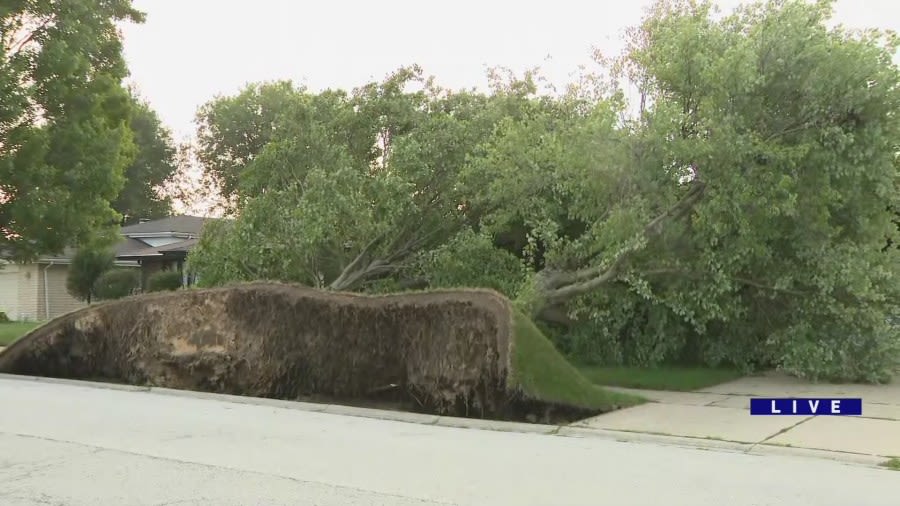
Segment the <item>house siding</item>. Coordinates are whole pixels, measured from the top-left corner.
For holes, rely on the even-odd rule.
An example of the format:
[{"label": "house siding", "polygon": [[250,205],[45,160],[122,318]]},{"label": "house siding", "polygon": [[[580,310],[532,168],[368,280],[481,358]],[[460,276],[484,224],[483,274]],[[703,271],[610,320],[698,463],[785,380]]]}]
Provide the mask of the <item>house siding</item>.
[{"label": "house siding", "polygon": [[27,321],[34,321],[42,318],[39,314],[38,299],[39,272],[37,264],[30,263],[19,265],[18,292],[19,309],[18,320]]},{"label": "house siding", "polygon": [[[42,274],[47,275],[47,282],[48,296],[45,298],[43,294],[39,302],[43,310],[44,317],[47,319],[55,318],[69,312],[86,307],[87,304],[73,297],[67,291],[68,265],[53,265],[48,268],[42,265]],[[49,311],[45,306],[49,302]],[[43,291],[43,280],[41,288]]]},{"label": "house siding", "polygon": [[0,263],[0,312],[5,313],[8,318],[15,320],[19,320],[19,269],[18,265]]}]

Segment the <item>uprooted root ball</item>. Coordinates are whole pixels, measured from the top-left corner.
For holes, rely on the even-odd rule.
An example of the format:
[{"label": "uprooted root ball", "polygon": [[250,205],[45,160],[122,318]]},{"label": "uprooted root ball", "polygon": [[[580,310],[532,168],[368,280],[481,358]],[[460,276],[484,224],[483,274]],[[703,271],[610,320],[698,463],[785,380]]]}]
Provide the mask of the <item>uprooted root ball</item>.
[{"label": "uprooted root ball", "polygon": [[511,370],[512,317],[509,301],[494,292],[478,290],[433,292],[372,297],[324,292],[292,285],[255,283],[222,288],[151,294],[95,305],[61,317],[33,331],[0,354],[0,372],[55,377],[104,379],[173,388],[286,399],[325,398],[366,400],[393,396],[423,411],[457,415],[514,418],[533,416],[521,410],[534,411],[535,399],[530,399],[508,382]]}]

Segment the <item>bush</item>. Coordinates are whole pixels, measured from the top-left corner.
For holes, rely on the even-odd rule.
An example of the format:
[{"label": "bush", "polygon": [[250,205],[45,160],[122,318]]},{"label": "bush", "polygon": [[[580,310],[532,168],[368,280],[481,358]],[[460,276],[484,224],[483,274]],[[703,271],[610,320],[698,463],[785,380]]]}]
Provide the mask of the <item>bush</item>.
[{"label": "bush", "polygon": [[122,268],[108,271],[101,275],[96,282],[94,288],[94,293],[97,298],[101,300],[108,300],[119,299],[132,294],[132,292],[140,286],[140,270],[132,268]]},{"label": "bush", "polygon": [[94,287],[100,277],[114,266],[115,256],[111,250],[102,248],[90,247],[85,247],[77,251],[68,270],[67,287],[69,294],[78,299],[89,303],[96,295]]},{"label": "bush", "polygon": [[5,312],[1,311],[0,312],[0,323],[8,323],[11,321],[10,319]]},{"label": "bush", "polygon": [[182,274],[178,271],[164,271],[153,274],[148,278],[147,289],[148,292],[168,291],[173,291],[182,287]]}]

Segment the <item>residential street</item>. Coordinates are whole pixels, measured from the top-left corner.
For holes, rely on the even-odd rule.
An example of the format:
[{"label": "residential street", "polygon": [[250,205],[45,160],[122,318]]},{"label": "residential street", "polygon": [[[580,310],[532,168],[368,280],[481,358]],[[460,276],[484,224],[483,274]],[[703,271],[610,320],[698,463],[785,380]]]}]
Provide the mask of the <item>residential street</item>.
[{"label": "residential street", "polygon": [[701,506],[826,505],[885,506],[896,503],[900,473],[801,457],[764,456],[582,438],[449,428],[312,412],[269,404],[255,405],[153,393],[78,386],[0,377],[0,504],[8,506],[57,505],[73,506],[182,505],[560,505],[680,505]]}]

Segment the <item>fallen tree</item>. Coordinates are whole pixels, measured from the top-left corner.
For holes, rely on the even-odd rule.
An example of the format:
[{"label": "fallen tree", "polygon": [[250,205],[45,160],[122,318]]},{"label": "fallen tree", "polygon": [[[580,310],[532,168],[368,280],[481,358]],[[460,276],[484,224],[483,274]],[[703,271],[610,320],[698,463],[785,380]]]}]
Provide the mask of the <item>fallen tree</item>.
[{"label": "fallen tree", "polygon": [[527,319],[515,312],[508,300],[491,290],[443,291],[375,297],[326,292],[285,284],[254,283],[221,288],[145,295],[92,306],[61,317],[29,333],[0,354],[0,372],[29,375],[119,381],[132,384],[286,399],[326,398],[351,401],[391,398],[419,410],[443,414],[505,418],[519,418],[551,413],[578,416],[609,410],[627,399],[611,396],[594,387],[563,359]]},{"label": "fallen tree", "polygon": [[[551,326],[558,345],[583,361],[650,366],[669,361],[782,369],[807,378],[879,382],[890,377],[900,350],[900,329],[891,323],[898,312],[898,249],[883,250],[899,233],[888,208],[897,198],[899,72],[892,60],[897,39],[875,32],[855,33],[829,28],[830,2],[778,2],[744,7],[725,17],[713,15],[711,3],[659,0],[629,36],[621,59],[599,61],[604,71],[635,84],[640,93],[639,114],[629,114],[618,82],[606,87],[579,83],[564,94],[538,94],[533,75],[503,83],[492,93],[403,92],[404,75],[366,88],[374,93],[346,95],[333,115],[327,107],[302,106],[294,115],[281,115],[276,134],[249,163],[228,168],[240,185],[236,221],[205,232],[189,261],[203,283],[214,286],[236,281],[281,280],[340,291],[381,292],[417,287],[500,287],[536,318]],[[304,93],[297,104],[314,104],[329,97]],[[212,131],[231,132],[212,114]],[[246,147],[214,136],[214,146]],[[238,124],[252,137],[257,121]],[[510,254],[523,268],[506,268]]]}]

